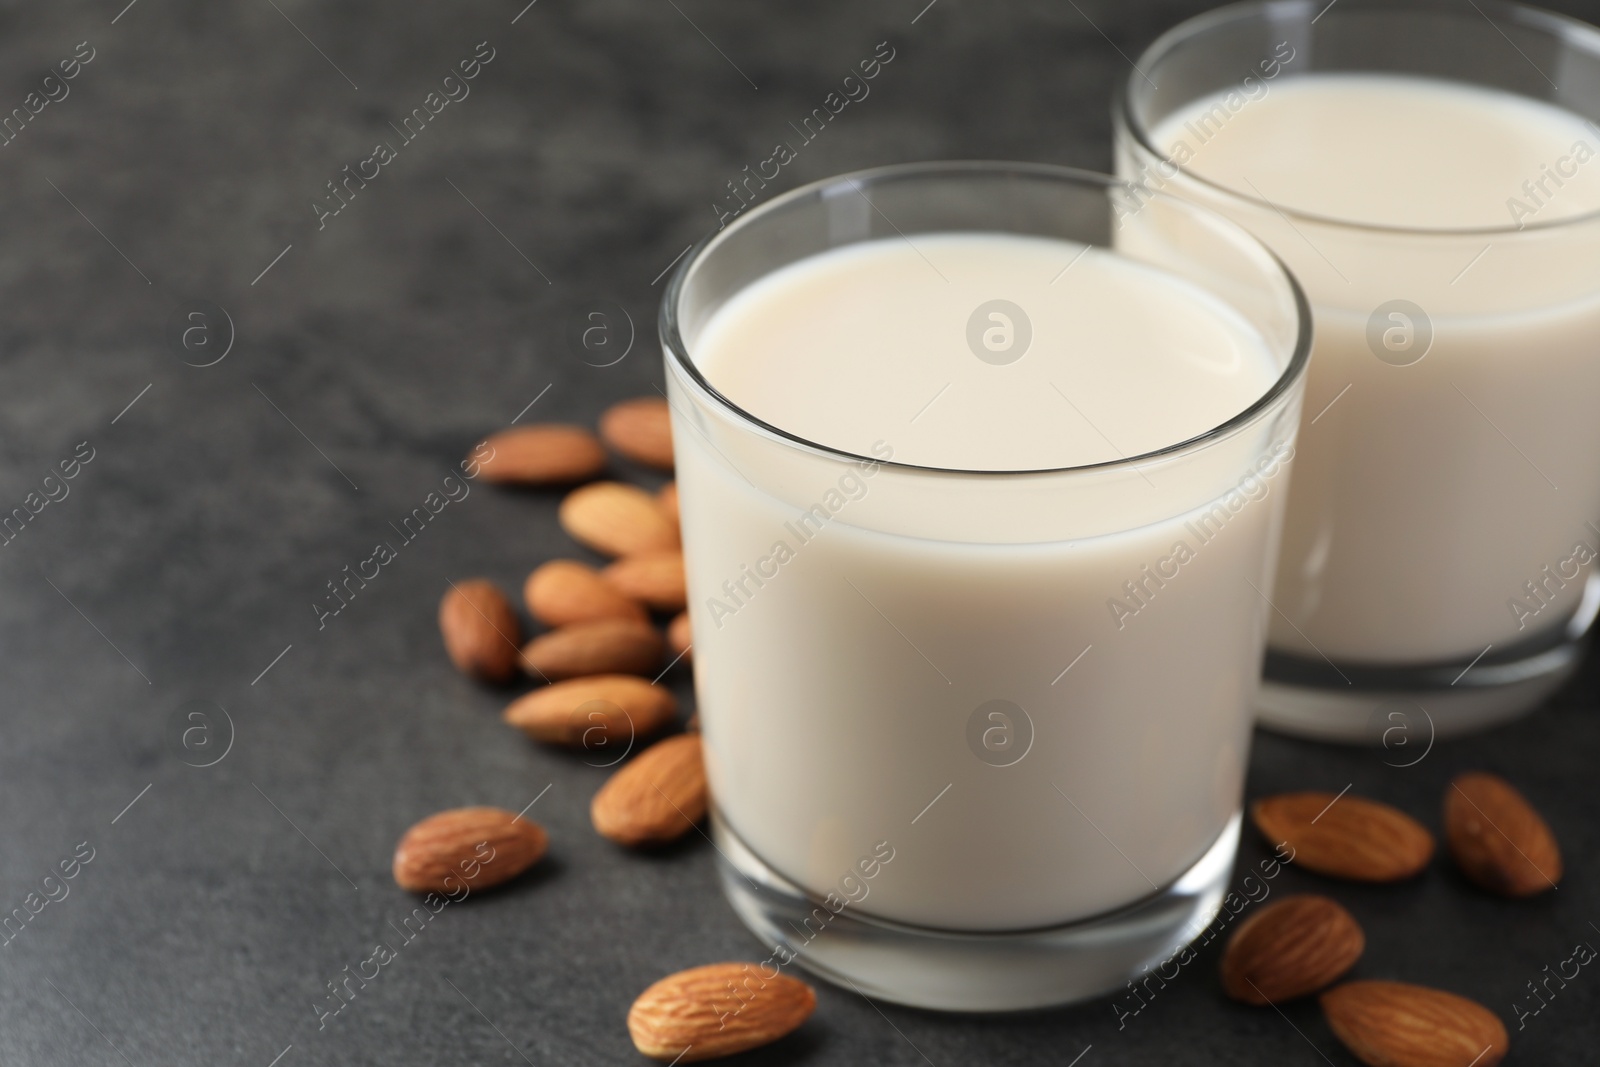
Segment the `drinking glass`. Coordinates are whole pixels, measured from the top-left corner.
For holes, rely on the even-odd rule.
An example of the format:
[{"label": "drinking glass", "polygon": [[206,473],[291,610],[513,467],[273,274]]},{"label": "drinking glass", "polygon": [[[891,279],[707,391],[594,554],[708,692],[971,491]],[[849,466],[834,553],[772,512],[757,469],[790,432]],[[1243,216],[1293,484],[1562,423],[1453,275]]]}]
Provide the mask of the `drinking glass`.
[{"label": "drinking glass", "polygon": [[[1272,254],[1235,224],[1171,196],[1148,196],[1110,177],[1040,165],[966,162],[897,166],[824,180],[772,200],[698,243],[671,279],[661,313],[694,641],[692,655],[722,886],[736,913],[773,951],[752,974],[769,976],[791,963],[889,1001],[949,1010],[1025,1009],[1097,996],[1175,954],[1217,914],[1235,854],[1271,575],[1310,342],[1308,310],[1294,280]],[[707,320],[748,286],[812,255],[860,242],[962,233],[1052,237],[1112,252],[1196,287],[1255,330],[1272,365],[1265,388],[1239,413],[1153,452],[1079,466],[1006,471],[925,467],[892,458],[892,441],[911,411],[884,411],[886,449],[855,454],[801,436],[733,403],[695,359]],[[1074,359],[1113,358],[1089,349]],[[1174,563],[1178,541],[1193,551]]]},{"label": "drinking glass", "polygon": [[[1326,740],[1378,743],[1424,753],[1431,740],[1523,715],[1545,699],[1577,667],[1600,599],[1592,566],[1600,540],[1600,214],[1507,213],[1505,224],[1487,227],[1379,226],[1295,210],[1292,178],[1275,176],[1271,201],[1258,189],[1209,181],[1196,171],[1210,138],[1259,99],[1308,74],[1414,75],[1553,104],[1589,120],[1588,151],[1600,148],[1600,31],[1575,20],[1498,0],[1271,0],[1231,5],[1189,20],[1162,36],[1139,58],[1115,108],[1118,171],[1129,180],[1222,212],[1262,239],[1292,268],[1313,305],[1316,335],[1294,484],[1272,597],[1275,606],[1259,709],[1263,724]],[[1163,121],[1197,100],[1233,91],[1183,146],[1200,153],[1182,160],[1176,142],[1163,151],[1154,134]],[[1404,141],[1383,146],[1389,160],[1407,161],[1417,149]],[[1419,193],[1419,212],[1452,195],[1439,187]],[[1499,161],[1486,149],[1471,165],[1490,168]],[[1546,168],[1528,177],[1554,193]],[[1575,173],[1577,164],[1564,155],[1549,164]]]}]

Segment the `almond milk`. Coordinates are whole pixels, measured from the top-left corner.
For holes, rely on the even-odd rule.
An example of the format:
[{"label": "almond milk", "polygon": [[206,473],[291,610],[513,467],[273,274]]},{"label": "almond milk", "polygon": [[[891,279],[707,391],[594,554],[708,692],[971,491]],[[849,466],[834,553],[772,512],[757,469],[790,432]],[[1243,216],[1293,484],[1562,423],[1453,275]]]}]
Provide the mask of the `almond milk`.
[{"label": "almond milk", "polygon": [[[723,819],[766,864],[821,898],[880,840],[895,854],[852,913],[953,930],[992,931],[1051,926],[1112,910],[1169,885],[1227,830],[1239,809],[1264,624],[1265,600],[1296,415],[1247,424],[1215,447],[1126,466],[1116,462],[1199,436],[1250,407],[1283,373],[1251,322],[1193,283],[1100,249],[1046,238],[970,233],[870,240],[814,255],[753,282],[684,334],[689,356],[715,390],[773,430],[858,456],[852,460],[750,439],[697,409],[684,384],[670,375],[698,697],[711,791]],[[1084,472],[991,475],[1089,464],[1112,465]]]}]

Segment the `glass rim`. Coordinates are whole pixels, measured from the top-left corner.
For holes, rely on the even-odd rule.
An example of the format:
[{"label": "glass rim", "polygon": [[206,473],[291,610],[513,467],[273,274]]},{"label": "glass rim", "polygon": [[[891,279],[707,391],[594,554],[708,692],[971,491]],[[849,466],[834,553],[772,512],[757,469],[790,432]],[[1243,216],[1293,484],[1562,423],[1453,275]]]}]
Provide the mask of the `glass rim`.
[{"label": "glass rim", "polygon": [[[758,206],[725,227],[708,232],[692,245],[668,281],[658,317],[659,336],[670,366],[692,387],[736,420],[787,445],[834,459],[873,464],[919,474],[960,475],[991,478],[1060,474],[1129,468],[1199,450],[1261,419],[1306,373],[1312,346],[1312,313],[1306,294],[1286,264],[1264,243],[1219,213],[1174,196],[1144,189],[1117,177],[1077,168],[1030,162],[954,160],[904,163],[852,171],[810,182]],[[764,215],[828,188],[848,187],[864,197],[863,186],[910,178],[960,177],[973,175],[1016,176],[1044,179],[1079,187],[1120,188],[1145,199],[1154,198],[1218,225],[1265,258],[1284,283],[1291,298],[1296,325],[1294,345],[1281,373],[1249,406],[1213,427],[1177,442],[1135,455],[1091,463],[1042,468],[991,470],[935,466],[867,456],[811,440],[766,421],[745,409],[712,385],[691,358],[681,333],[678,307],[686,282],[697,266],[717,245]]]},{"label": "glass rim", "polygon": [[[1241,0],[1192,17],[1167,30],[1138,55],[1132,74],[1117,86],[1112,112],[1142,151],[1173,166],[1180,176],[1229,198],[1295,220],[1344,230],[1421,238],[1495,236],[1505,239],[1521,234],[1545,232],[1600,220],[1600,209],[1573,216],[1516,226],[1511,224],[1486,227],[1423,227],[1383,225],[1310,212],[1279,205],[1203,176],[1173,161],[1156,146],[1148,128],[1133,111],[1131,88],[1144,71],[1170,51],[1205,30],[1270,11],[1300,9],[1308,13],[1334,5],[1319,5],[1318,0]],[[1573,17],[1511,0],[1472,0],[1480,15],[1498,29],[1491,15],[1547,33],[1550,37],[1590,52],[1600,62],[1600,28]],[[1396,13],[1432,13],[1454,18],[1471,15],[1447,0],[1339,0],[1339,8]]]}]

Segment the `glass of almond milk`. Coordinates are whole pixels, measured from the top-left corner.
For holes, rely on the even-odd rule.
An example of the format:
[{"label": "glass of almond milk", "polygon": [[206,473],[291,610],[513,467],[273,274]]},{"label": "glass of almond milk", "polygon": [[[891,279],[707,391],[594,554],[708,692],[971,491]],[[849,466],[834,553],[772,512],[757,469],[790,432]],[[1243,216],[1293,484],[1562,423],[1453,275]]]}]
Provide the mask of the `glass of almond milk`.
[{"label": "glass of almond milk", "polygon": [[1118,170],[1131,181],[1219,210],[1256,234],[1290,265],[1313,304],[1317,336],[1273,601],[1261,720],[1272,727],[1327,740],[1380,742],[1419,759],[1433,738],[1501,722],[1534,708],[1574,670],[1600,601],[1593,563],[1600,550],[1600,164],[1600,31],[1567,18],[1511,4],[1378,0],[1275,0],[1220,8],[1167,32],[1138,61],[1117,108]]},{"label": "glass of almond milk", "polygon": [[796,964],[877,997],[930,1008],[988,1011],[1061,1004],[1103,993],[1181,951],[1217,914],[1232,864],[1273,572],[1310,342],[1308,306],[1282,263],[1240,228],[1203,208],[1083,172],[1027,164],[945,163],[893,167],[817,182],[750,212],[697,245],[669,284],[661,315],[693,626],[695,676],[723,886],[738,915],[773,951],[755,976]]}]

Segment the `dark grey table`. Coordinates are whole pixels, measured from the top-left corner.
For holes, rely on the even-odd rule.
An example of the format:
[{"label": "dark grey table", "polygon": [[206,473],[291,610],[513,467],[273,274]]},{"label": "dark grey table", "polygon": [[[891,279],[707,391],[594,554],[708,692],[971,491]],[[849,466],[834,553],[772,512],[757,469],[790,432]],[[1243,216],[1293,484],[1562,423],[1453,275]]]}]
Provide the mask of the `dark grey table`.
[{"label": "dark grey table", "polygon": [[[649,392],[662,376],[652,328],[663,272],[703,229],[735,179],[885,40],[896,58],[781,174],[780,189],[859,166],[935,157],[1025,158],[1105,168],[1110,91],[1140,47],[1200,3],[978,4],[962,0],[800,4],[487,0],[399,4],[294,0],[67,0],[0,11],[0,115],[24,107],[0,153],[0,510],[39,508],[0,548],[0,914],[15,914],[0,946],[0,1062],[8,1065],[636,1063],[622,1020],[635,993],[669,970],[760,951],[720,900],[703,841],[641,859],[595,837],[586,804],[606,772],[528,743],[497,720],[508,695],[467,683],[443,659],[433,617],[445,579],[483,573],[515,589],[533,563],[573,550],[556,526],[552,496],[477,488],[447,508],[338,614],[319,621],[314,604],[437,485],[476,438],[518,416],[591,421],[610,401]],[[1413,886],[1338,889],[1370,933],[1361,973],[1437,984],[1474,996],[1503,1015],[1580,941],[1599,944],[1594,664],[1551,706],[1519,725],[1435,749],[1410,769],[1383,752],[1332,750],[1260,735],[1250,791],[1353,785],[1433,821],[1444,782],[1466,766],[1506,772],[1544,809],[1565,843],[1569,872],[1559,891],[1515,906],[1473,892],[1441,865]],[[966,1019],[880,1006],[828,986],[805,1029],[750,1062],[913,1064],[1349,1064],[1312,1005],[1250,1011],[1221,999],[1214,944],[1120,1029],[1112,1001],[1009,1019]],[[519,809],[533,800],[554,847],[534,876],[444,912],[321,1029],[317,1005],[412,906],[387,874],[393,843],[407,824],[437,809],[474,802]],[[1600,1059],[1600,975],[1585,970],[1514,1034],[1515,1062],[1573,1064]],[[621,303],[639,333],[629,357],[605,369],[578,360],[563,336],[595,300]],[[493,51],[462,97],[396,131],[461,60]],[[362,167],[380,141],[395,152],[335,215],[327,183]],[[184,748],[180,717],[194,700],[226,709]],[[76,452],[93,456],[68,483],[43,479]],[[1325,885],[1288,869],[1273,892]],[[173,323],[210,330],[173,344]],[[75,878],[45,880],[77,852]],[[72,80],[42,80],[77,55]],[[1240,862],[1265,854],[1252,836]]]}]

